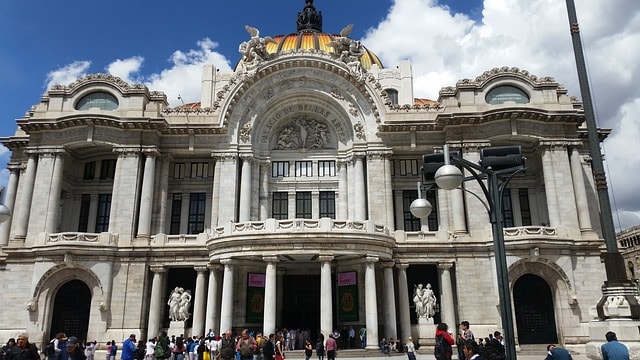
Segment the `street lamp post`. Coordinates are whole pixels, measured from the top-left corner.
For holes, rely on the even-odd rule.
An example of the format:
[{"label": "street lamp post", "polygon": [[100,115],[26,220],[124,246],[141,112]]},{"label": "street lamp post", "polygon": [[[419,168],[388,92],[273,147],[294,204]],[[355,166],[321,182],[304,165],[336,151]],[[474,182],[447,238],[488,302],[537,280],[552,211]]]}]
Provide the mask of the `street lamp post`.
[{"label": "street lamp post", "polygon": [[[438,187],[445,190],[452,190],[461,186],[464,181],[473,179],[478,182],[485,195],[488,205],[488,214],[492,225],[492,229],[497,277],[500,313],[505,341],[506,359],[516,360],[515,344],[515,336],[505,248],[503,227],[502,196],[507,184],[512,177],[524,170],[524,159],[520,146],[498,147],[486,148],[481,150],[481,160],[479,165],[463,159],[458,152],[452,156],[449,153],[448,145],[444,145],[443,165],[438,168],[434,176],[434,180]],[[411,205],[412,214],[417,217],[428,217],[432,205],[424,206],[424,199],[416,199]],[[425,162],[430,160],[426,154],[423,158],[423,170],[433,165]],[[464,177],[459,167],[465,168],[471,175],[468,179]],[[418,211],[414,212],[414,202]],[[487,184],[482,180],[486,178]]]}]

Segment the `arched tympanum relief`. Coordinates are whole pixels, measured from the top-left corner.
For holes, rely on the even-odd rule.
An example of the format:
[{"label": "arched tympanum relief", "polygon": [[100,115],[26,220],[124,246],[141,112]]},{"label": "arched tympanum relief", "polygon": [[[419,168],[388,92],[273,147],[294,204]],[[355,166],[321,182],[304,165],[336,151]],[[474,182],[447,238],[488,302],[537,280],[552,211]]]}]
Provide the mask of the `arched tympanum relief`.
[{"label": "arched tympanum relief", "polygon": [[329,125],[322,121],[313,118],[305,114],[294,117],[277,129],[273,141],[272,150],[313,150],[336,149],[337,143],[335,136]]}]

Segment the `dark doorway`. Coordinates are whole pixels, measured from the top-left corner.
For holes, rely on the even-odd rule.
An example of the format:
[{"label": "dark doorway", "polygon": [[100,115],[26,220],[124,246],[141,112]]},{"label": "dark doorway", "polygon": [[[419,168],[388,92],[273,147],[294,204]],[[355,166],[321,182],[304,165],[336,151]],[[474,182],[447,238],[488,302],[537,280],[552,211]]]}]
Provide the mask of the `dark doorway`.
[{"label": "dark doorway", "polygon": [[82,340],[86,340],[89,321],[91,298],[91,291],[85,283],[79,280],[73,280],[62,285],[55,295],[52,318],[49,337],[47,340],[53,338],[57,332],[63,332],[68,336],[75,336]]},{"label": "dark doorway", "polygon": [[[166,304],[166,300],[172,291],[177,287],[190,291],[193,297],[195,294],[195,289],[197,273],[193,268],[171,268],[168,272],[166,294],[163,294],[165,300],[164,303]],[[169,307],[167,306],[163,306],[163,321],[162,325],[164,328],[168,328],[170,324],[169,313]],[[185,323],[187,327],[192,327],[192,317],[191,315]],[[193,313],[193,306],[188,312]]]},{"label": "dark doorway", "polygon": [[316,339],[320,325],[320,275],[285,275],[283,278],[284,283],[283,290],[283,298],[284,300],[281,327],[300,329],[309,328],[311,339]]},{"label": "dark doorway", "polygon": [[[435,305],[434,323],[437,324],[441,322],[440,305],[441,301],[440,296],[440,287],[437,265],[411,265],[407,270],[407,281],[409,293],[404,295],[409,298],[410,312],[410,318],[411,324],[417,324],[418,322],[417,315],[415,309],[415,304],[413,300],[415,289],[420,283],[424,286],[430,283],[437,299],[436,306]],[[456,324],[448,324],[450,328],[454,328]],[[398,296],[402,296],[400,293]]]},{"label": "dark doorway", "polygon": [[525,274],[516,281],[513,289],[514,303],[516,318],[517,331],[520,344],[549,344],[558,342],[555,321],[552,291],[546,281],[538,276],[530,274]]}]

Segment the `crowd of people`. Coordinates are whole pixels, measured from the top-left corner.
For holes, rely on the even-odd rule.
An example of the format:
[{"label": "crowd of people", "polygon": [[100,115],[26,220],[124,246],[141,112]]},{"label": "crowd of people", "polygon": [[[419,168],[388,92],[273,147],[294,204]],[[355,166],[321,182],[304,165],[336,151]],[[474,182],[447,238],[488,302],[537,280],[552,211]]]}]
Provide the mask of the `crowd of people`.
[{"label": "crowd of people", "polygon": [[[310,338],[308,330],[293,330],[281,329],[267,336],[244,328],[239,334],[227,329],[220,337],[209,330],[206,336],[185,337],[181,335],[168,337],[165,331],[147,341],[139,340],[132,334],[120,344],[113,340],[106,342],[105,360],[284,360],[286,353],[309,360],[315,355],[320,360],[334,360],[340,344],[346,348],[353,345],[354,331],[351,327],[346,334],[347,341],[340,341],[341,333],[335,330],[326,338],[320,333],[315,341]],[[438,323],[435,335],[434,357],[438,360],[452,360],[453,344],[457,345],[458,359],[475,360],[505,360],[505,341],[500,332],[496,331],[485,338],[476,339],[467,321],[462,321],[455,341],[446,323]],[[29,342],[28,334],[22,333],[15,339],[11,338],[2,348],[0,360],[94,360],[97,342],[83,342],[73,336],[67,338],[66,334],[60,333],[42,346],[41,352],[35,344]],[[615,332],[608,332],[605,336],[607,342],[601,346],[602,360],[629,360],[629,350],[625,344],[618,342]],[[404,344],[398,340],[382,338],[379,344],[382,352],[388,354],[394,351],[405,352],[409,360],[416,360],[416,345],[410,336]],[[547,348],[546,360],[572,360],[570,352],[551,343]]]}]

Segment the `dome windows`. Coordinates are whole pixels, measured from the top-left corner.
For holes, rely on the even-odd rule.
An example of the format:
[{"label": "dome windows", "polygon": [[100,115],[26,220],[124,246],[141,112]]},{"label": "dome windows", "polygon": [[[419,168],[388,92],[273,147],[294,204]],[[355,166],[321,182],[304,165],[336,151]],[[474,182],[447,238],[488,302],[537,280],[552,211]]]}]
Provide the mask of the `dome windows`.
[{"label": "dome windows", "polygon": [[491,105],[503,104],[507,102],[513,102],[517,104],[525,104],[530,102],[530,99],[527,93],[520,89],[514,86],[507,85],[503,85],[494,88],[489,91],[486,96],[485,99],[486,102]]},{"label": "dome windows", "polygon": [[119,105],[117,98],[111,94],[106,92],[101,91],[91,93],[81,98],[76,104],[75,109],[78,110],[88,110],[92,108],[97,108],[101,110],[111,111],[117,109]]}]

